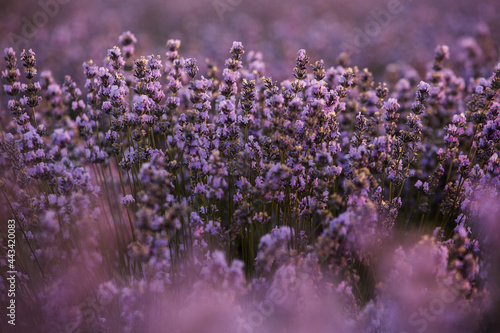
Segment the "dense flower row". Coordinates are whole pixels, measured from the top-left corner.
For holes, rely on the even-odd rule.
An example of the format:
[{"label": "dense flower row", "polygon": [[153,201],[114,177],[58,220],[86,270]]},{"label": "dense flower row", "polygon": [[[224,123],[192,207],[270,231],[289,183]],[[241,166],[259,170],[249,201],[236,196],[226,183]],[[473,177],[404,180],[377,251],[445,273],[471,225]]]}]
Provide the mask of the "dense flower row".
[{"label": "dense flower row", "polygon": [[[2,123],[0,188],[19,227],[20,259],[19,279],[26,312],[34,313],[30,324],[64,332],[78,327],[83,331],[155,331],[170,325],[172,331],[185,332],[205,324],[203,331],[272,332],[279,327],[302,331],[330,331],[396,332],[415,329],[438,331],[451,327],[466,331],[492,319],[487,316],[495,302],[495,248],[500,232],[495,220],[500,183],[500,63],[488,77],[462,78],[446,65],[449,47],[439,46],[423,82],[414,71],[402,70],[393,87],[376,81],[369,70],[346,66],[344,61],[327,68],[322,60],[311,62],[305,50],[299,50],[291,78],[279,83],[266,76],[261,53],[245,50],[241,42],[234,42],[222,71],[210,61],[203,76],[195,59],[180,57],[180,40],[168,40],[166,55],[135,56],[136,37],[128,31],[120,36],[119,45],[108,50],[103,67],[90,60],[84,63],[85,87],[80,89],[69,75],[60,85],[47,70],[38,74],[33,50],[21,52],[22,76],[13,48],[5,49],[6,68],[2,73],[10,116]],[[213,323],[195,323],[179,314],[188,311],[214,316]],[[252,318],[252,306],[267,309],[260,322]],[[445,290],[454,296],[441,301],[434,296]],[[99,307],[89,306],[89,298],[101,300]],[[310,317],[315,311],[320,318],[312,323]],[[221,311],[205,305],[213,301]],[[306,303],[295,304],[298,297]]]}]

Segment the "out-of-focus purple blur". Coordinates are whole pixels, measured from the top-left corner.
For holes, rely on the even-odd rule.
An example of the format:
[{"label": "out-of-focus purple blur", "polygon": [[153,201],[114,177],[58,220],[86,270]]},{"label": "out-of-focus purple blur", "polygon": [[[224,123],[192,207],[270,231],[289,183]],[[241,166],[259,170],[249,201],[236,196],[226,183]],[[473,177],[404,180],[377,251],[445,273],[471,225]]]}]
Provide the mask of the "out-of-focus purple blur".
[{"label": "out-of-focus purple blur", "polygon": [[468,48],[466,37],[488,36],[477,40],[491,45],[488,53],[477,56],[491,58],[494,63],[498,58],[498,42],[500,38],[500,23],[496,17],[500,6],[496,0],[471,1],[467,0],[432,0],[415,1],[407,0],[341,1],[314,0],[308,1],[290,0],[286,1],[242,0],[169,0],[133,1],[129,0],[87,1],[57,0],[21,1],[3,0],[0,13],[0,47],[13,46],[18,52],[25,48],[33,48],[44,68],[51,68],[60,78],[65,74],[81,75],[73,72],[89,57],[99,62],[106,56],[102,52],[117,43],[117,38],[123,31],[130,30],[138,37],[137,54],[156,52],[163,55],[166,40],[170,38],[182,39],[182,55],[201,59],[212,57],[221,67],[232,41],[241,40],[248,50],[262,51],[267,67],[267,73],[278,79],[288,76],[288,69],[292,68],[297,50],[305,48],[312,59],[324,59],[326,63],[333,63],[341,51],[350,51],[353,64],[371,69],[376,75],[381,74],[388,63],[404,61],[423,71],[431,58],[434,47],[439,44],[450,45],[452,55],[461,48]]}]

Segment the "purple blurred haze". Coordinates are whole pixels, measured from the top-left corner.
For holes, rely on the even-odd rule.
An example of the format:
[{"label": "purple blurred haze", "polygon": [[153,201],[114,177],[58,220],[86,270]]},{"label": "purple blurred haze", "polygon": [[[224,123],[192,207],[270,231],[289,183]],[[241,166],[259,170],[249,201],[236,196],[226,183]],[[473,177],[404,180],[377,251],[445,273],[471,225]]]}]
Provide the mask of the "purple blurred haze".
[{"label": "purple blurred haze", "polygon": [[[491,57],[494,63],[498,58],[498,46],[500,39],[500,24],[496,15],[500,9],[500,3],[495,0],[472,1],[464,0],[437,0],[409,1],[405,0],[343,1],[312,0],[308,1],[289,0],[285,2],[257,0],[252,1],[234,0],[191,0],[145,1],[139,2],[127,0],[89,1],[54,0],[26,1],[2,0],[0,16],[0,47],[14,46],[19,51],[24,47],[33,48],[44,68],[59,69],[56,78],[79,69],[82,62],[91,58],[99,63],[105,56],[102,51],[116,44],[118,35],[128,29],[138,37],[137,53],[153,52],[164,54],[166,40],[172,38],[182,39],[181,53],[186,57],[196,57],[201,62],[206,57],[213,57],[220,68],[233,40],[242,41],[247,50],[262,51],[270,74],[277,80],[288,76],[288,69],[292,67],[298,49],[305,48],[312,59],[324,59],[326,63],[333,63],[346,44],[353,44],[356,38],[363,44],[360,52],[352,55],[352,63],[362,67],[368,66],[376,75],[380,75],[388,63],[404,61],[423,71],[432,56],[432,51],[437,44],[450,45],[452,55],[458,50],[462,37],[482,35],[489,29],[491,37],[483,41],[491,44],[490,53],[484,56]],[[27,27],[34,17],[41,23],[31,38],[19,39],[27,34]],[[397,6],[398,13],[387,17],[382,14],[392,5]],[[374,36],[368,36],[369,43],[360,34],[360,30]],[[21,42],[11,43],[16,38]],[[372,24],[378,21],[378,28]],[[52,15],[43,15],[44,11]]]}]

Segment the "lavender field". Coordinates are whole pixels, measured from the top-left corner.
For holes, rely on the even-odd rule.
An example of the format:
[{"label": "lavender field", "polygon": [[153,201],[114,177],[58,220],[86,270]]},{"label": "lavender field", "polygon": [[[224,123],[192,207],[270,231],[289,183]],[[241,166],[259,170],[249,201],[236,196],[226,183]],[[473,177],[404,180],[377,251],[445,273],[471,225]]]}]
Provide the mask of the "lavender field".
[{"label": "lavender field", "polygon": [[275,333],[365,333],[500,332],[500,3],[496,0],[424,0],[326,1],[161,0],[136,1],[2,0],[0,7],[0,70],[2,83],[0,105],[0,332]]}]

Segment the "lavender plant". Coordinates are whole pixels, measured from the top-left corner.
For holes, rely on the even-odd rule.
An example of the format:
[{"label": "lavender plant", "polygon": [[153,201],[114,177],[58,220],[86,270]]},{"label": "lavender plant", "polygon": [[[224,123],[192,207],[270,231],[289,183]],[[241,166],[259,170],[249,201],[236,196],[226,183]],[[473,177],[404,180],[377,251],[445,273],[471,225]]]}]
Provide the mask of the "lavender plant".
[{"label": "lavender plant", "polygon": [[[126,31],[106,54],[101,66],[92,60],[83,63],[84,88],[68,75],[60,85],[48,70],[38,75],[35,52],[26,49],[21,55],[24,79],[13,48],[5,49],[4,92],[10,97],[0,131],[1,193],[16,224],[19,295],[23,313],[31,315],[18,324],[26,330],[155,332],[167,329],[173,332],[202,331],[206,332],[337,331],[345,332],[456,331],[495,331],[494,313],[498,309],[497,256],[499,231],[494,214],[498,212],[500,165],[499,148],[500,64],[486,77],[465,78],[445,61],[453,57],[446,46],[439,46],[422,81],[412,70],[395,77],[393,83],[376,82],[370,70],[347,66],[346,58],[327,68],[323,60],[311,61],[304,49],[299,50],[290,78],[279,83],[266,75],[262,54],[246,50],[241,42],[233,42],[221,73],[213,62],[208,61],[205,75],[197,59],[181,57],[181,40],[168,40],[165,55],[135,56],[136,36]],[[6,252],[6,233],[2,227],[2,257]],[[6,287],[3,268],[1,291]]]}]

